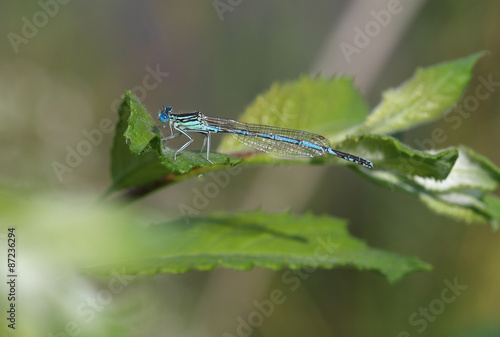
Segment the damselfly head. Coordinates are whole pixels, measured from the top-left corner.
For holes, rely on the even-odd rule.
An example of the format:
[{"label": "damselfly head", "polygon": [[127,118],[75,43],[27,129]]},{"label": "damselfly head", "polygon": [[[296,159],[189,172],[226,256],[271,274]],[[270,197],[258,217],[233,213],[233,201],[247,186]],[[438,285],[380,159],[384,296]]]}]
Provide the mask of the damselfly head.
[{"label": "damselfly head", "polygon": [[170,118],[170,114],[171,114],[173,110],[172,107],[168,106],[165,106],[159,114],[159,117],[158,117],[160,121],[165,123],[168,122]]}]

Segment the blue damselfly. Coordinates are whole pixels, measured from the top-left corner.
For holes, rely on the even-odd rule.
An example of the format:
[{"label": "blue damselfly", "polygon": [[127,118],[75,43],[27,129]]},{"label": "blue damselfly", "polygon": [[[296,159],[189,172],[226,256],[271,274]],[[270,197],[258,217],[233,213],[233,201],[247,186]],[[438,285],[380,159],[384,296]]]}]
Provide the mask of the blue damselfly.
[{"label": "blue damselfly", "polygon": [[211,135],[213,133],[229,133],[240,142],[257,150],[284,157],[313,157],[325,154],[331,154],[343,159],[363,166],[367,168],[373,168],[372,162],[366,159],[357,156],[332,149],[329,140],[320,135],[304,131],[263,125],[240,122],[228,119],[209,117],[200,112],[180,114],[174,114],[171,106],[165,106],[159,114],[159,120],[164,123],[169,123],[171,134],[161,140],[169,140],[181,134],[185,135],[189,140],[174,153],[174,161],[178,153],[182,151],[193,142],[193,138],[188,134],[192,132],[201,133],[205,138],[201,151],[207,146],[206,160],[213,164],[209,159]]}]

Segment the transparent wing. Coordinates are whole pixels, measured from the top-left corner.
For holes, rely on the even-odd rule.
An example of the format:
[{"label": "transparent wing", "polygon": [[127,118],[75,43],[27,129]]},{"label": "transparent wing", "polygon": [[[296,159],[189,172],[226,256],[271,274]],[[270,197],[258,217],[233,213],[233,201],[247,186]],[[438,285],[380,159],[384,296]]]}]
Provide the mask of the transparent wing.
[{"label": "transparent wing", "polygon": [[246,123],[225,119],[209,117],[204,117],[208,124],[213,127],[218,132],[222,132],[231,133],[233,137],[242,143],[257,150],[269,153],[274,155],[291,158],[296,157],[314,157],[325,153],[324,149],[318,149],[301,145],[293,141],[304,141],[324,147],[330,148],[330,142],[323,136],[304,131],[256,124]]}]

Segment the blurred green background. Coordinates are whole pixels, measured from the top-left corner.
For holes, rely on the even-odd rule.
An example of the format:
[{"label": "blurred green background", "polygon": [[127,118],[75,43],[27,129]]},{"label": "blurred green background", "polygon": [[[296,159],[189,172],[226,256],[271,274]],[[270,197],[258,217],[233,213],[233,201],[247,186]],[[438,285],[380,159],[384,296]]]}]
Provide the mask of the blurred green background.
[{"label": "blurred green background", "polygon": [[[491,52],[479,62],[466,95],[473,95],[481,77],[500,81],[500,2],[492,0],[399,1],[399,12],[391,16],[360,51],[347,57],[340,46],[353,45],[357,28],[364,30],[381,10],[386,10],[394,1],[172,1],[61,2],[44,0],[37,2],[0,2],[2,42],[0,50],[0,183],[6,191],[21,195],[47,197],[64,205],[69,200],[89,205],[110,185],[109,156],[113,133],[102,124],[117,120],[116,105],[125,90],[131,90],[153,114],[166,103],[178,111],[202,111],[208,115],[236,119],[257,94],[264,92],[275,81],[293,80],[302,74],[351,75],[372,108],[380,101],[381,92],[408,79],[418,66],[428,66],[483,50]],[[497,257],[500,252],[500,238],[488,225],[467,226],[434,214],[415,199],[374,186],[344,168],[298,167],[248,168],[232,178],[230,183],[201,213],[256,209],[302,213],[307,210],[349,219],[351,232],[376,247],[418,257],[436,267],[433,272],[413,274],[392,286],[377,274],[346,269],[319,270],[307,276],[295,291],[282,281],[283,271],[256,270],[241,272],[226,270],[134,278],[105,305],[85,313],[80,305],[86,298],[98,296],[109,287],[110,278],[68,276],[49,268],[51,262],[20,255],[22,270],[20,297],[25,311],[19,315],[20,334],[35,336],[69,336],[66,322],[73,321],[79,325],[77,336],[238,336],[239,316],[245,320],[256,308],[254,303],[268,299],[273,289],[282,289],[287,299],[249,333],[260,336],[500,336],[500,271]],[[407,144],[418,149],[419,141],[429,138],[433,129],[441,126],[447,137],[437,148],[466,144],[499,165],[500,94],[495,92],[458,126],[442,120],[399,136]],[[185,181],[145,198],[135,207],[161,219],[180,217],[179,205],[192,203],[194,189],[202,189],[208,178]],[[468,288],[441,308],[438,303],[447,280],[455,280]],[[66,172],[56,171],[57,163],[68,166],[67,154],[79,148],[86,153]],[[430,318],[414,323],[409,319],[423,308],[430,308]],[[40,240],[63,240],[58,231],[50,231]],[[67,227],[82,214],[73,211],[64,220]],[[81,147],[89,132],[94,136],[91,148]],[[45,219],[29,224],[44,227]],[[7,301],[1,292],[2,313]],[[4,318],[0,332],[6,331]]]}]

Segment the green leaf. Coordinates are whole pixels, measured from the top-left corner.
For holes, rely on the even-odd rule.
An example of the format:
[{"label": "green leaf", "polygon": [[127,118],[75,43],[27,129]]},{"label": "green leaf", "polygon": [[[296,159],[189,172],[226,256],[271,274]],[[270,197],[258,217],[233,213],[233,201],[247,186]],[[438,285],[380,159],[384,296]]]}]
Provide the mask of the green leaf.
[{"label": "green leaf", "polygon": [[[458,152],[456,149],[446,150],[435,154],[431,154],[424,152],[415,150],[401,143],[397,140],[389,136],[373,135],[365,135],[358,137],[349,137],[335,147],[339,150],[357,154],[371,159],[374,163],[376,170],[389,170],[412,176],[431,177],[437,179],[442,179],[446,178],[452,169],[458,157]],[[325,160],[332,160],[332,159],[325,156]]]},{"label": "green leaf", "polygon": [[[146,152],[152,148],[150,144],[157,135],[153,130],[152,120],[139,102],[134,98],[130,92],[126,92],[123,101],[119,108],[119,120],[115,129],[115,133],[113,145],[111,152],[111,170],[112,184],[107,193],[135,186],[139,186],[147,184],[161,178],[171,172],[162,165],[157,152]],[[129,119],[135,122],[131,127],[129,123]],[[129,140],[126,142],[125,133]]]},{"label": "green leaf", "polygon": [[[363,122],[369,111],[362,97],[355,88],[351,78],[312,78],[304,76],[293,82],[273,84],[267,92],[258,96],[239,119],[244,122],[275,126],[286,128],[304,130],[320,134],[332,140],[341,140],[352,127]],[[217,150],[224,153],[249,153],[249,148],[239,142],[229,135],[226,134]],[[269,154],[262,156],[270,158]]]},{"label": "green leaf", "polygon": [[153,139],[160,139],[161,137],[158,128],[151,118],[149,114],[136,98],[128,91],[125,95],[124,103],[129,111],[125,112],[120,112],[120,115],[124,114],[123,118],[127,118],[127,126],[124,135],[132,153],[140,154],[151,149],[150,145]]},{"label": "green leaf", "polygon": [[444,63],[424,69],[418,69],[414,77],[399,87],[384,92],[382,100],[367,119],[364,125],[357,130],[358,133],[378,133],[389,134],[402,131],[436,119],[452,107],[459,100],[471,77],[472,70],[477,60],[485,54],[481,52],[458,60]]},{"label": "green leaf", "polygon": [[[452,169],[458,157],[458,151],[454,149],[445,150],[435,154],[415,150],[401,143],[397,140],[389,136],[377,135],[364,135],[360,136],[348,136],[343,142],[339,143],[335,146],[337,150],[354,154],[358,156],[370,159],[374,164],[375,170],[389,170],[398,172],[402,174],[415,175],[440,179],[446,178]],[[328,154],[312,158],[307,161],[279,158],[272,158],[272,162],[268,156],[258,154],[245,159],[245,164],[280,164],[287,165],[300,164],[327,165],[341,165],[358,166],[349,162]]]},{"label": "green leaf", "polygon": [[[173,160],[175,152],[161,142],[162,134],[149,114],[140,103],[130,92],[126,92],[122,103],[119,108],[119,114],[120,118],[116,127],[113,149],[111,153],[111,168],[112,184],[107,193],[127,188],[151,185],[153,189],[165,184],[180,180],[187,177],[179,177],[199,168],[213,169],[212,164],[199,154],[199,151],[184,151],[177,156],[177,161]],[[215,165],[236,165],[242,160],[225,155],[212,153],[210,158]]]},{"label": "green leaf", "polygon": [[498,201],[488,193],[495,190],[500,182],[500,170],[484,157],[470,149],[462,146],[459,150],[459,156],[449,175],[445,179],[439,180],[415,176],[406,175],[399,172],[376,170],[371,171],[354,168],[358,173],[379,184],[388,188],[403,191],[415,196],[436,212],[468,223],[477,222],[489,222],[496,228],[500,213]]},{"label": "green leaf", "polygon": [[207,161],[204,153],[201,155],[199,150],[185,151],[178,153],[175,162],[174,157],[175,150],[174,150],[163,145],[161,156],[162,164],[170,170],[172,174],[178,176],[185,175],[189,173],[195,173],[189,176],[193,176],[200,172],[196,169],[204,169],[203,172],[222,169],[226,166],[239,164],[242,160],[241,159],[218,153],[210,152],[210,160],[215,164],[213,165]]},{"label": "green leaf", "polygon": [[495,191],[500,181],[500,170],[485,157],[480,155],[471,149],[461,145],[459,148],[459,157],[448,178],[444,180],[439,180],[420,178],[415,179],[428,190],[440,192],[450,192],[464,190]]},{"label": "green leaf", "polygon": [[330,268],[342,266],[349,266],[362,270],[372,270],[381,273],[391,282],[397,281],[406,274],[421,270],[429,270],[430,266],[415,258],[401,256],[369,247],[363,242],[350,236],[344,221],[324,216],[318,217],[308,214],[298,217],[287,214],[279,214],[271,215],[256,211],[229,215],[220,213],[203,218],[192,218],[188,224],[181,220],[150,227],[139,240],[148,242],[148,256],[141,254],[140,258],[115,265],[96,266],[89,269],[92,273],[105,274],[114,268],[118,268],[128,274],[154,274],[167,272],[180,273],[193,269],[202,270],[210,270],[220,266],[240,270],[250,269],[256,266],[273,269],[289,268],[313,271],[317,268]]}]

